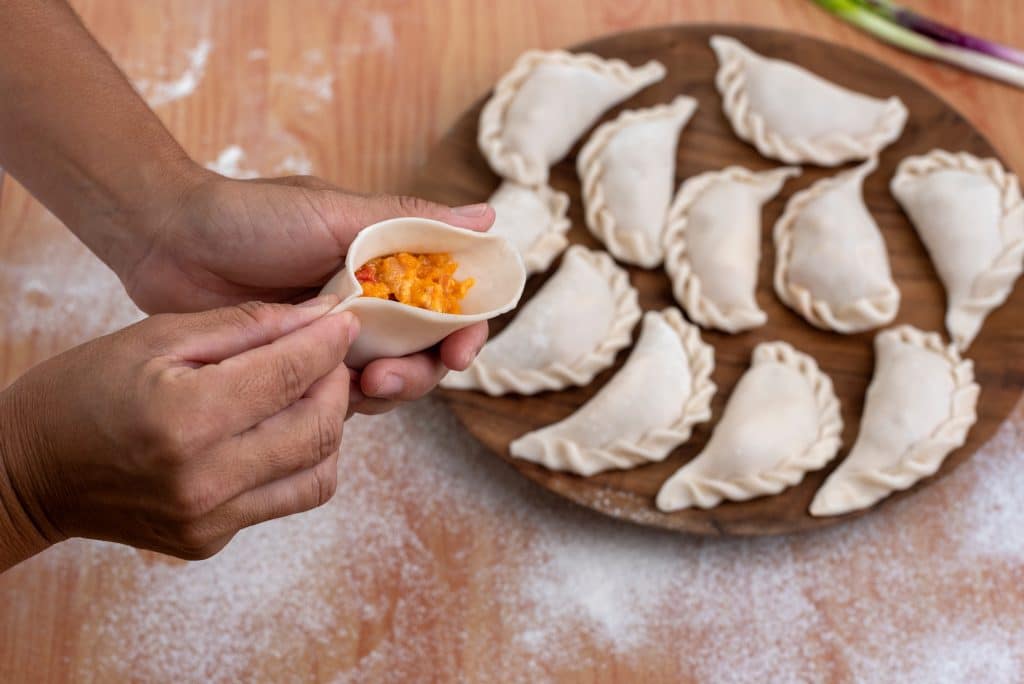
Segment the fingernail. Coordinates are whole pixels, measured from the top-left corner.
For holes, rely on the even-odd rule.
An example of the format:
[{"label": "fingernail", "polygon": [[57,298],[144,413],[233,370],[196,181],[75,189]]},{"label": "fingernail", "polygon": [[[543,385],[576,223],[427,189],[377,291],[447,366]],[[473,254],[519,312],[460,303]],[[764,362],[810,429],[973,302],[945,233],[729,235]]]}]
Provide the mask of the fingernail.
[{"label": "fingernail", "polygon": [[402,390],[404,386],[404,382],[401,377],[393,374],[387,374],[376,390],[376,396],[383,398],[390,398],[399,394]]},{"label": "fingernail", "polygon": [[462,206],[452,208],[451,211],[454,215],[465,217],[479,217],[485,214],[489,205],[486,203],[479,203],[475,204]]},{"label": "fingernail", "polygon": [[351,345],[358,336],[360,331],[360,322],[357,316],[350,311],[343,309],[336,309],[328,313],[328,316],[340,315],[345,317],[344,322],[348,331],[348,341]]},{"label": "fingernail", "polygon": [[327,309],[334,305],[338,299],[337,295],[331,294],[323,294],[296,305],[299,308],[322,308]]}]

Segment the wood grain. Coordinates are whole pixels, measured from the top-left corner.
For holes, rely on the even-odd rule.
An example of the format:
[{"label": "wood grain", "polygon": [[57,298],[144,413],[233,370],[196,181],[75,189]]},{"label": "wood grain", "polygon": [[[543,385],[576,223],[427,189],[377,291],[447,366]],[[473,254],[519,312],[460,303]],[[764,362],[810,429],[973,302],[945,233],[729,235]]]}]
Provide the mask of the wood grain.
[{"label": "wood grain", "polygon": [[[936,91],[993,142],[1013,170],[1024,171],[1023,92],[885,47],[804,0],[292,0],[72,0],[88,26],[133,79],[174,79],[187,66],[186,52],[209,40],[211,53],[193,94],[158,106],[157,113],[197,160],[210,163],[230,144],[246,149],[245,167],[269,175],[288,154],[310,159],[313,173],[365,193],[406,190],[437,141],[525,49],[556,49],[619,31],[687,22],[738,22],[797,31],[861,50]],[[333,583],[321,599],[338,618],[329,640],[298,633],[293,622],[251,616],[238,634],[217,634],[225,656],[193,681],[436,681],[693,682],[722,655],[706,624],[657,629],[642,637],[629,654],[610,652],[599,643],[574,650],[571,667],[532,663],[511,648],[510,618],[491,598],[508,587],[488,581],[496,567],[519,563],[524,530],[515,517],[425,515],[396,487],[380,504],[405,512],[419,548],[429,549],[430,568],[446,581],[433,586],[410,583],[398,568],[403,559],[342,549],[322,562],[339,567],[350,555],[358,558],[371,586]],[[174,642],[172,625],[148,623],[148,630],[104,628],[103,616],[125,604],[144,604],[146,595],[131,579],[138,564],[158,567],[167,560],[102,553],[62,554],[59,547],[0,577],[0,682],[87,682],[140,681],[139,663],[158,658],[160,649],[144,653],[140,644]],[[8,304],[0,317],[0,383],[7,384],[37,362],[121,323],[125,317],[113,302],[95,299],[92,309],[56,314],[58,303],[29,297],[23,284],[46,259],[59,260],[60,268],[45,269],[58,288],[75,291],[74,277],[103,270],[83,248],[9,176],[0,187],[0,299]],[[901,611],[894,634],[923,635],[930,629],[925,607],[935,603],[942,626],[950,610],[979,605],[987,617],[977,626],[1004,624],[1024,608],[1019,565],[968,561],[956,573],[936,574],[915,558],[922,551],[945,556],[959,531],[944,528],[935,507],[899,516],[882,510],[868,524],[879,530],[877,551],[895,557],[909,569],[894,595],[920,610]],[[891,613],[883,582],[871,572],[870,557],[840,547],[810,597],[832,635],[809,648],[802,672],[831,672],[831,681],[851,681],[851,664],[838,644],[855,653],[872,627],[858,628],[842,600],[829,600],[827,588],[851,564],[850,582],[868,586],[858,600],[881,615]],[[904,0],[912,8],[979,35],[1020,47],[1024,24],[1018,0]],[[680,539],[659,538],[659,544],[763,573],[779,562],[765,545],[707,542],[692,547]],[[402,637],[437,645],[406,670],[385,657],[368,666],[377,646]],[[803,567],[830,538],[829,533],[771,542]],[[247,650],[249,640],[265,634],[285,650],[252,656],[238,675],[224,666]],[[333,99],[324,101],[282,74],[332,78]],[[401,605],[425,615],[416,634],[400,634],[395,627]],[[749,624],[736,627],[738,639],[759,635],[757,607],[752,601]],[[943,484],[951,497],[972,491],[955,476]],[[181,620],[196,630],[202,617],[188,618],[201,607],[183,607]],[[599,538],[610,531],[594,515],[587,533]],[[457,617],[447,621],[431,618],[439,603]],[[464,443],[438,440],[438,451]],[[166,673],[150,681],[183,681]],[[753,596],[728,588],[742,602]],[[258,581],[243,573],[240,586]],[[310,64],[315,50],[324,61]],[[398,482],[402,473],[383,473]]]},{"label": "wood grain", "polygon": [[[528,432],[566,417],[597,392],[622,364],[629,350],[620,353],[617,364],[586,387],[528,397],[516,396],[490,397],[478,392],[447,391],[442,394],[468,430],[525,476],[556,493],[605,514],[638,523],[694,533],[717,535],[758,535],[810,530],[854,518],[865,512],[816,519],[806,511],[816,490],[854,442],[873,363],[873,331],[846,336],[814,329],[773,295],[772,282],[775,252],[770,229],[764,228],[757,299],[769,317],[766,325],[739,336],[705,330],[702,337],[715,347],[713,418],[663,462],[587,477],[553,471],[508,455],[508,443]],[[781,165],[763,158],[732,133],[713,82],[717,64],[707,40],[719,32],[734,36],[759,53],[806,66],[837,83],[877,97],[900,96],[911,113],[902,137],[882,152],[878,169],[865,180],[864,197],[885,238],[894,275],[903,297],[897,323],[910,323],[924,330],[943,330],[944,294],[925,249],[887,188],[899,160],[937,148],[964,150],[982,157],[998,156],[981,134],[940,98],[887,66],[848,49],[787,32],[726,25],[701,25],[646,29],[585,43],[573,49],[639,65],[653,59],[666,65],[668,77],[607,113],[602,120],[613,118],[619,111],[667,102],[680,93],[698,98],[699,109],[682,134],[677,157],[675,185],[697,174],[737,164],[757,171]],[[830,466],[807,475],[801,483],[776,496],[726,503],[708,510],[692,509],[663,514],[653,504],[660,485],[678,468],[700,453],[758,342],[782,339],[814,357],[833,382],[842,407],[844,448]],[[1024,316],[1024,288],[1018,287],[1005,306],[991,315],[969,351],[982,389],[977,420],[965,445],[947,458],[936,475],[889,499],[896,500],[930,484],[959,465],[988,440],[1019,400],[1024,379],[1024,341],[1017,322]],[[416,193],[455,205],[485,200],[500,182],[475,146],[481,99],[461,117],[427,160]],[[581,143],[551,171],[551,185],[571,195],[572,241],[599,249],[603,246],[583,228],[581,192],[574,159]],[[645,310],[676,306],[664,270],[629,269]],[[765,207],[765,226],[772,226],[792,193],[838,171],[804,166],[804,173]],[[494,322],[492,334],[497,333],[515,313]],[[530,294],[542,284],[544,276],[531,279]]]}]

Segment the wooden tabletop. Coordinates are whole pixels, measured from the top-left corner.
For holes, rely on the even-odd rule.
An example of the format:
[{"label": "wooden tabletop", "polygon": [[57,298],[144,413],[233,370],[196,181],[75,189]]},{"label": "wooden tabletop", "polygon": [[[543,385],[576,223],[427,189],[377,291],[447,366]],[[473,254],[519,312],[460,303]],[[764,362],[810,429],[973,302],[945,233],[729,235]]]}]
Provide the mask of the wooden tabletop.
[{"label": "wooden tabletop", "polygon": [[[0,577],[0,682],[219,681],[564,681],[568,682],[699,681],[1023,681],[1024,659],[1024,412],[1020,408],[978,455],[936,486],[848,525],[818,533],[753,541],[701,540],[614,523],[540,492],[474,443],[438,403],[428,400],[381,418],[352,420],[347,426],[338,496],[320,510],[244,531],[217,557],[194,565],[114,545],[76,540],[60,545]],[[559,48],[610,32],[673,22],[746,22],[810,33],[871,54],[934,89],[977,126],[1017,172],[1024,172],[1024,92],[900,53],[841,23],[805,0],[576,0],[291,1],[251,0],[85,0],[75,3],[85,20],[192,155],[225,173],[239,176],[314,173],[357,191],[401,191],[446,128],[527,48]],[[0,185],[0,376],[5,384],[41,359],[140,317],[114,277],[9,177]],[[1024,20],[1016,1],[905,0],[916,9],[990,39],[1019,44]]]}]

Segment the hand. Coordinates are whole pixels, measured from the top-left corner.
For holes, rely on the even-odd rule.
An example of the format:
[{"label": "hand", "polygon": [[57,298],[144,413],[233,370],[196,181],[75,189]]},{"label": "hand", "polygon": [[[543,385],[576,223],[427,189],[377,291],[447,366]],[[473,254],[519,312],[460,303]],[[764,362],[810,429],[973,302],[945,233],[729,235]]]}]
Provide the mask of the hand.
[{"label": "hand", "polygon": [[[298,301],[311,295],[342,267],[349,245],[362,228],[390,217],[413,216],[432,218],[467,229],[487,230],[494,221],[494,210],[484,204],[453,209],[416,198],[395,196],[361,196],[344,192],[320,179],[305,177],[244,181],[231,180],[204,170],[177,174],[180,191],[159,194],[172,199],[136,215],[141,217],[141,236],[132,238],[138,249],[120,251],[132,257],[109,261],[138,305],[146,311],[193,311],[254,299],[269,301]],[[486,324],[480,323],[463,330],[442,341],[436,352],[375,361],[353,378],[353,411],[376,414],[391,408],[395,401],[413,400],[430,392],[448,370],[465,370],[488,337]]]},{"label": "hand", "polygon": [[359,324],[351,313],[327,314],[339,299],[331,295],[302,306],[250,303],[196,314],[160,315],[73,349],[34,368],[1,394],[0,511],[19,508],[40,545],[51,544],[74,535],[110,540],[190,559],[206,558],[219,550],[243,527],[316,507],[328,500],[335,492],[338,453],[348,401],[349,375],[342,362]]}]

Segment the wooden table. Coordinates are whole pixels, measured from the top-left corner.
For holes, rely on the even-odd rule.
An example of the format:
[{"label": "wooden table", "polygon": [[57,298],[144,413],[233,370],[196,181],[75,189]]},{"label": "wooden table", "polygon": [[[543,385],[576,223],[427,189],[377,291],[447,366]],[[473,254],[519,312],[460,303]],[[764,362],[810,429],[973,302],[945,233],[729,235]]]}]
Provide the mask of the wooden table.
[{"label": "wooden table", "polygon": [[[906,501],[842,528],[805,536],[740,542],[696,540],[610,522],[538,492],[470,441],[438,404],[428,401],[379,419],[354,419],[347,428],[339,495],[321,510],[243,532],[218,558],[192,565],[113,545],[70,541],[0,576],[0,681],[580,681],[1024,681],[1024,418],[1020,409],[988,447],[946,480]],[[566,46],[600,34],[655,24],[691,21],[748,22],[812,33],[872,54],[931,86],[979,126],[1017,171],[1024,171],[1024,93],[905,55],[871,40],[802,0],[550,1],[422,0],[418,2],[127,1],[83,0],[75,6],[193,156],[233,175],[313,173],[359,191],[396,191],[405,186],[435,140],[526,48]],[[6,384],[40,359],[139,317],[112,275],[8,177],[0,197],[0,374]],[[1016,1],[907,0],[914,8],[998,41],[1019,42],[1024,20]]]}]

